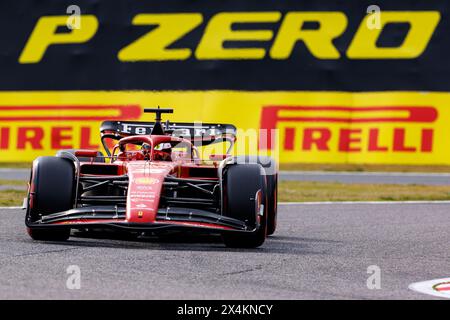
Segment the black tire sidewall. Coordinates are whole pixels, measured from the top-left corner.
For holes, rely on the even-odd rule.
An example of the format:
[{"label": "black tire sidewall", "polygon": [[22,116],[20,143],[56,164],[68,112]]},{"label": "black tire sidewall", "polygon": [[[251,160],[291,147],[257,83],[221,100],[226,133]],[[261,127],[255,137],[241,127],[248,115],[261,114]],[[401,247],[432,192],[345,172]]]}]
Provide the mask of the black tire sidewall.
[{"label": "black tire sidewall", "polygon": [[[267,197],[266,182],[263,169],[259,164],[236,164],[228,166],[225,176],[225,193],[224,198],[225,212],[227,216],[246,222],[249,227],[254,227],[257,229],[252,232],[227,232],[223,234],[224,243],[229,247],[239,248],[251,248],[260,246],[265,240],[267,232]],[[260,218],[259,227],[256,222],[257,214],[255,210],[255,202],[250,200],[256,196],[258,190],[262,190],[262,201],[264,205],[264,214]]]},{"label": "black tire sidewall", "polygon": [[75,170],[73,162],[65,158],[53,157],[38,157],[33,164],[31,184],[33,184],[34,193],[33,198],[33,206],[31,209],[31,215],[38,214],[44,215],[67,210],[73,208],[75,189]]},{"label": "black tire sidewall", "polygon": [[261,173],[260,166],[256,164],[246,164],[244,165],[232,165],[227,169],[225,177],[225,211],[227,216],[243,221],[247,221],[250,225],[254,223],[256,218],[254,208],[254,202],[249,200],[254,197],[257,191],[263,189],[263,181],[261,178]]},{"label": "black tire sidewall", "polygon": [[268,219],[267,226],[267,234],[270,235],[274,233],[276,229],[277,223],[277,214],[278,182],[278,175],[277,174],[273,175],[266,175],[267,187],[267,221]]},{"label": "black tire sidewall", "polygon": [[267,236],[275,233],[277,225],[277,209],[278,193],[277,195],[278,187],[278,172],[276,163],[275,159],[269,156],[255,155],[242,155],[233,157],[234,163],[241,164],[258,164],[262,166],[265,172],[267,185],[267,208],[268,206],[267,215]]}]

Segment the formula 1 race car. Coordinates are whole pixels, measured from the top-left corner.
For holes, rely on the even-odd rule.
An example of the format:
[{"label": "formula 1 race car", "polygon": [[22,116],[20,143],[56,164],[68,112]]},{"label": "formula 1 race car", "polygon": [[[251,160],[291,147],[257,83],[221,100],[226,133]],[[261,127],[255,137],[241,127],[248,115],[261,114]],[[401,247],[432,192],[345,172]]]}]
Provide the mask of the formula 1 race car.
[{"label": "formula 1 race car", "polygon": [[[277,167],[273,158],[257,156],[229,156],[236,139],[236,127],[228,124],[162,123],[161,118],[162,113],[173,113],[172,109],[158,109],[144,109],[157,115],[154,122],[119,121],[106,121],[101,124],[101,140],[107,155],[97,150],[60,150],[56,156],[45,156],[37,158],[33,163],[30,178],[28,195],[24,202],[26,210],[26,225],[29,235],[36,240],[63,241],[70,237],[71,229],[79,230],[110,229],[140,235],[184,230],[220,234],[226,246],[247,248],[258,247],[264,243],[266,236],[275,232],[277,215]],[[199,148],[223,142],[228,147],[225,155],[210,154],[209,159],[201,160]]]}]

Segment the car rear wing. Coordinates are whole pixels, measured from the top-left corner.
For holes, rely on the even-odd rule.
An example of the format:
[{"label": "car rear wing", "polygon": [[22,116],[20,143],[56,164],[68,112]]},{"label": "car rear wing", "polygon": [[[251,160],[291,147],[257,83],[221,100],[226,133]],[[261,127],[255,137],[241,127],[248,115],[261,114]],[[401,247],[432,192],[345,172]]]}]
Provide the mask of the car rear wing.
[{"label": "car rear wing", "polygon": [[[194,123],[172,123],[166,122],[163,126],[165,134],[176,137],[184,138],[191,141],[196,146],[203,146],[215,143],[226,141],[230,142],[230,151],[236,140],[236,127],[230,124]],[[109,156],[110,152],[105,142],[105,139],[110,138],[108,139],[118,140],[124,137],[136,135],[150,135],[154,126],[155,122],[121,121],[104,121],[101,125],[100,130],[102,143]]]}]

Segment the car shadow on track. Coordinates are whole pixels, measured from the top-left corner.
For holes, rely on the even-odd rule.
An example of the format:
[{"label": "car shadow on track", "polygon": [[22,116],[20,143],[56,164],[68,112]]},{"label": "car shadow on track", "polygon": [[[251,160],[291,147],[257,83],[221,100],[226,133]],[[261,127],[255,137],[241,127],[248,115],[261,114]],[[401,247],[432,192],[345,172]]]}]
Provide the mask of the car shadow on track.
[{"label": "car shadow on track", "polygon": [[239,252],[272,253],[301,255],[322,254],[328,251],[328,243],[330,248],[335,245],[335,241],[291,236],[269,236],[263,246],[258,248],[250,249],[228,248],[224,246],[220,235],[201,234],[179,233],[155,236],[145,236],[133,237],[128,234],[120,234],[108,232],[78,232],[73,234],[69,241],[61,242],[50,242],[53,244],[58,244],[66,246],[85,247],[101,247],[106,248],[129,249],[188,251],[217,252]]}]

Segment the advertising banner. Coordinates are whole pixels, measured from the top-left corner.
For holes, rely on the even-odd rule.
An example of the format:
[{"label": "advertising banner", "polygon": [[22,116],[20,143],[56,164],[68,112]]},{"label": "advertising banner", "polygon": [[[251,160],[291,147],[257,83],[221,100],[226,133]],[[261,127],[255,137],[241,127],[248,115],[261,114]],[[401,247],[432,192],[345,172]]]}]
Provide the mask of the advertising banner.
[{"label": "advertising banner", "polygon": [[0,161],[30,161],[40,155],[51,155],[63,148],[99,148],[99,127],[102,120],[150,120],[142,113],[143,107],[174,107],[173,121],[228,122],[243,130],[276,130],[277,142],[259,148],[278,151],[280,162],[422,164],[450,164],[450,152],[447,147],[450,118],[450,44],[449,5],[442,1],[379,1],[374,5],[368,1],[253,1],[195,1],[189,0],[125,1],[22,0],[0,3],[0,157]]},{"label": "advertising banner", "polygon": [[84,91],[54,92],[0,93],[0,149],[3,161],[30,161],[40,155],[51,155],[64,148],[100,149],[99,127],[102,120],[131,120],[152,121],[151,116],[143,113],[143,107],[156,106],[175,108],[174,114],[170,116],[172,122],[201,122],[232,123],[239,129],[243,138],[252,129],[264,129],[277,135],[274,144],[262,145],[266,149],[277,150],[281,162],[352,163],[371,163],[450,164],[450,149],[447,141],[450,134],[450,93],[383,92],[361,93],[323,92],[319,94],[312,92],[273,91],[263,92],[225,91],[165,91],[161,92],[139,91],[88,92]]}]

